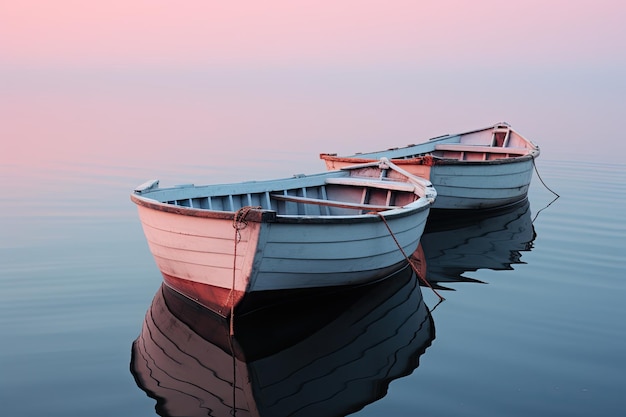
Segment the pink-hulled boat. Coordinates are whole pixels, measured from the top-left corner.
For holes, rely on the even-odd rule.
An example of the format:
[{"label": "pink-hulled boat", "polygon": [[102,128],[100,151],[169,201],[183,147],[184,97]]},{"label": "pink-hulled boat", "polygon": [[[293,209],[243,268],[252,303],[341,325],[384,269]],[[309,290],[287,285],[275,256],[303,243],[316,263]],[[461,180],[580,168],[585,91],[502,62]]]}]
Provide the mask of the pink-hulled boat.
[{"label": "pink-hulled boat", "polygon": [[526,198],[533,174],[534,159],[540,154],[539,147],[518,133],[505,123],[499,123],[489,127],[457,134],[440,136],[419,144],[373,152],[342,156],[325,153],[320,155],[329,170],[334,170],[354,164],[369,162],[384,157],[389,158],[392,162],[411,173],[430,180],[437,191],[437,200],[433,206],[434,209],[480,209],[504,206],[518,202]]},{"label": "pink-hulled boat", "polygon": [[416,275],[406,264],[386,280],[320,297],[313,296],[297,299],[285,298],[285,305],[272,307],[234,318],[234,334],[231,338],[228,322],[163,285],[156,294],[146,315],[140,335],[133,343],[130,370],[139,388],[156,400],[156,412],[162,416],[252,416],[256,417],[311,416],[342,416],[352,413],[385,396],[392,381],[410,374],[418,367],[420,359],[435,337],[434,323],[422,296]]},{"label": "pink-hulled boat", "polygon": [[379,161],[356,165],[333,171],[274,180],[200,186],[188,185],[162,188],[156,179],[137,187],[131,195],[131,200],[137,205],[140,219],[150,249],[167,285],[225,317],[232,313],[246,294],[356,285],[378,280],[406,259],[417,247],[436,193],[430,182],[415,176],[383,158]]}]

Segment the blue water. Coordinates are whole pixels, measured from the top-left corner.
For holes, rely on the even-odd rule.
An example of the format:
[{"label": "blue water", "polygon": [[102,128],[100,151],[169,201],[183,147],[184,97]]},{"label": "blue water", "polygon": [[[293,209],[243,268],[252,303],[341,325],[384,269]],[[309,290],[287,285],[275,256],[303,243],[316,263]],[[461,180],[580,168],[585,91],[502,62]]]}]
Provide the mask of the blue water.
[{"label": "blue water", "polygon": [[[626,176],[626,166],[549,160],[537,160],[540,178],[561,197],[556,199],[535,174],[529,197],[529,214],[503,234],[500,226],[489,227],[489,221],[462,222],[456,237],[462,244],[447,259],[452,263],[476,250],[467,266],[456,275],[484,282],[439,281],[437,291],[447,299],[441,305],[431,288],[421,287],[425,302],[432,310],[436,336],[409,375],[392,381],[385,396],[354,414],[360,416],[405,415],[454,416],[548,415],[553,416],[622,415],[626,408],[626,323],[626,291],[624,250],[626,226],[622,219]],[[91,167],[77,165],[30,171],[28,183],[39,188],[35,194],[16,181],[2,199],[1,285],[0,300],[0,396],[4,416],[68,416],[155,415],[155,402],[138,387],[129,369],[131,344],[139,335],[146,312],[162,281],[149,253],[128,192],[138,181],[123,169],[103,169],[101,175],[90,175]],[[511,257],[488,260],[500,244]],[[1,171],[5,179],[17,172],[9,165]],[[511,232],[510,240],[496,241]],[[483,265],[493,269],[470,270]],[[439,269],[449,266],[437,260]]]},{"label": "blue water", "polygon": [[[107,85],[55,80],[34,84],[27,81],[7,89],[3,107],[0,210],[0,408],[2,416],[156,416],[157,401],[143,391],[131,371],[131,351],[162,280],[147,247],[130,193],[134,186],[154,177],[165,183],[220,182],[271,178],[324,169],[317,153],[366,151],[380,148],[380,138],[395,137],[389,147],[415,142],[412,129],[423,129],[417,139],[480,127],[499,121],[500,104],[494,101],[468,107],[468,98],[458,103],[429,90],[422,96],[393,83],[380,91],[349,83],[339,92],[296,80],[284,92],[279,82],[248,91],[236,85],[196,85],[197,89],[147,80]],[[605,102],[618,109],[623,97],[617,90],[603,90],[587,101],[583,96],[593,89],[570,91],[558,82],[545,101],[543,89],[511,89],[513,127],[542,146],[526,208],[485,219],[448,218],[431,225],[422,243],[435,289],[446,298],[441,304],[432,289],[421,286],[424,304],[430,308],[435,338],[383,391],[383,396],[353,413],[358,416],[626,416],[626,223],[623,218],[626,201],[626,167],[617,151],[595,159],[573,144],[586,144],[591,132],[600,132],[593,139],[609,137],[619,123],[596,123],[575,117]],[[489,84],[488,76],[469,89],[469,93]],[[606,121],[612,114],[599,111],[595,120]],[[565,109],[561,115],[551,113],[554,108]]]}]

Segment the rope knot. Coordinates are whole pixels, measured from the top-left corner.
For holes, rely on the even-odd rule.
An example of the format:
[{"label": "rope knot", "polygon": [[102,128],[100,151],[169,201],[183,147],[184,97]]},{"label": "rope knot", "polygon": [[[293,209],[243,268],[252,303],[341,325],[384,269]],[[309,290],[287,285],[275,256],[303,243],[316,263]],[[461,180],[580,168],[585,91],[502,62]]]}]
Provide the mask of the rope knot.
[{"label": "rope knot", "polygon": [[244,206],[237,210],[234,216],[232,225],[235,230],[236,242],[240,242],[241,238],[240,230],[242,230],[246,228],[248,224],[246,217],[251,210],[263,208],[259,206]]}]

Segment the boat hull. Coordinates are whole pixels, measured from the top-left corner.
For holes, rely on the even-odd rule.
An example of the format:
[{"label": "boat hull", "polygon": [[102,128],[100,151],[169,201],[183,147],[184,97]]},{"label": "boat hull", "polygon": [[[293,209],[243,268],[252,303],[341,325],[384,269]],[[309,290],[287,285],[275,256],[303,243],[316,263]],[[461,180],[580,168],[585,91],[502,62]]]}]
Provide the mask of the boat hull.
[{"label": "boat hull", "polygon": [[246,294],[289,289],[304,289],[358,285],[379,280],[405,260],[405,254],[411,254],[416,250],[425,226],[429,209],[418,210],[387,217],[384,222],[379,216],[372,214],[356,221],[342,222],[312,221],[308,223],[291,223],[289,219],[264,222],[249,221],[237,236],[230,220],[178,215],[139,205],[139,214],[149,247],[166,284],[170,287],[223,316],[228,316],[233,308],[239,304]]},{"label": "boat hull", "polygon": [[446,163],[442,162],[432,166],[429,178],[438,192],[438,198],[432,208],[439,209],[485,209],[506,206],[524,200],[527,196],[533,173],[533,163],[531,158],[519,158],[505,163],[472,164]]}]

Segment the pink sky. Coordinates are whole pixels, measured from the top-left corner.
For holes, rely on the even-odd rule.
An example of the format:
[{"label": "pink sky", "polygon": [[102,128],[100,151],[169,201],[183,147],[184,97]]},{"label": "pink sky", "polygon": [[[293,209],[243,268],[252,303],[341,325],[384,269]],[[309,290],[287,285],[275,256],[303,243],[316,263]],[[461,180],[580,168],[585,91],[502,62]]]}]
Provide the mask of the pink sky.
[{"label": "pink sky", "polygon": [[[0,154],[1,159],[31,163],[50,159],[151,161],[150,152],[159,151],[164,159],[178,161],[192,156],[203,162],[211,144],[220,142],[226,155],[238,155],[246,148],[251,159],[261,150],[287,149],[311,155],[311,167],[317,167],[317,152],[373,151],[382,138],[392,147],[437,135],[463,131],[506,121],[543,147],[542,158],[560,157],[562,151],[584,149],[589,139],[609,140],[622,122],[626,84],[626,2],[621,0],[573,0],[475,1],[460,0],[368,1],[218,1],[112,0],[99,2],[83,0],[17,0],[0,2],[0,118],[0,139],[11,143],[12,152]],[[608,156],[621,161],[620,151]],[[610,146],[625,146],[622,140]]]},{"label": "pink sky", "polygon": [[427,65],[455,64],[476,67],[510,66],[595,65],[624,64],[626,3],[620,0],[579,0],[471,1],[462,0],[410,1],[265,1],[254,2],[135,0],[113,0],[98,2],[79,0],[4,1],[0,7],[0,62],[3,68],[79,68],[214,67],[225,68],[254,66],[258,67]]}]

